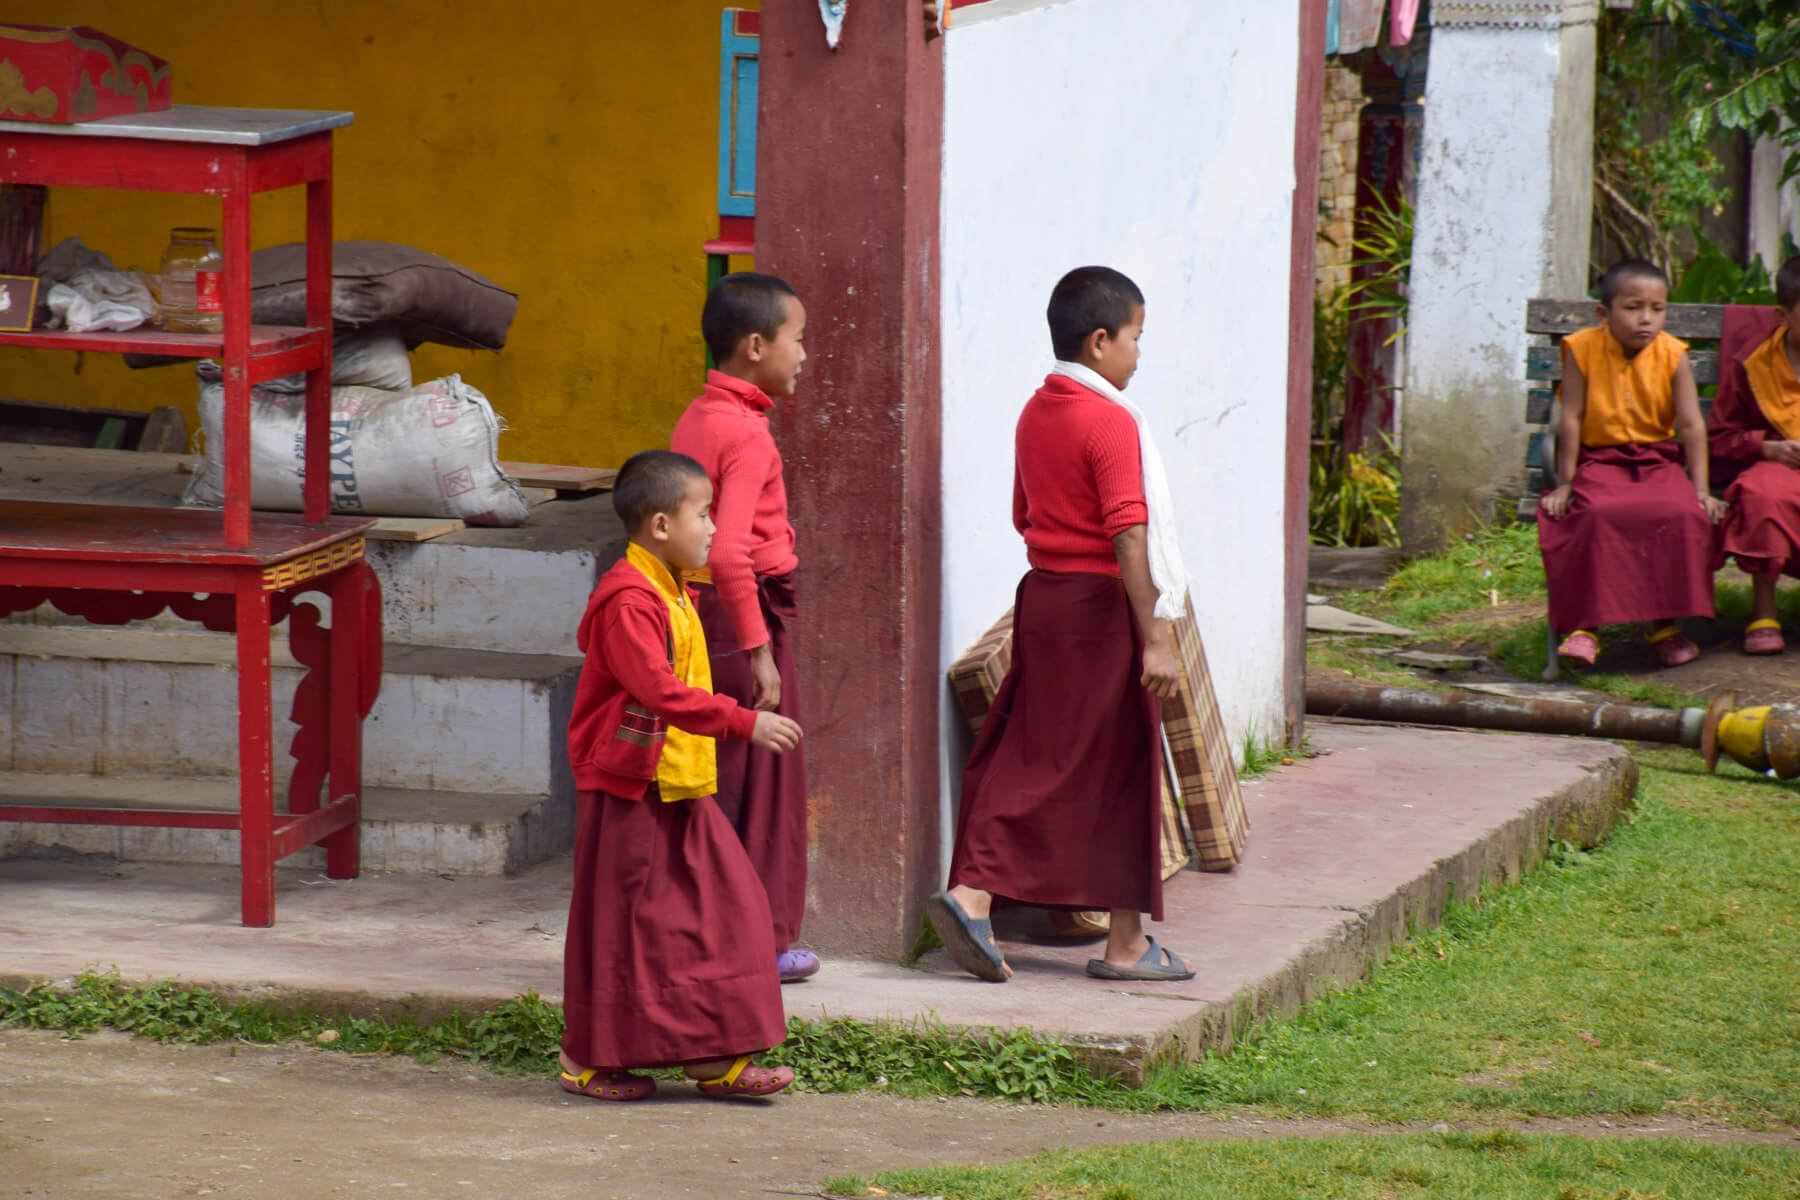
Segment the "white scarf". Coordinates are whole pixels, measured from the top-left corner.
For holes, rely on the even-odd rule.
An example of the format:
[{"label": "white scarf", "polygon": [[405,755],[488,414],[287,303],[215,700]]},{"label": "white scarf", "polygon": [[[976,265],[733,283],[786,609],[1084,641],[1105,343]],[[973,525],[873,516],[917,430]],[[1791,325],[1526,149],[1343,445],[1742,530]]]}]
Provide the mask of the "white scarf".
[{"label": "white scarf", "polygon": [[1127,410],[1135,421],[1139,436],[1144,490],[1148,512],[1146,539],[1150,573],[1158,594],[1154,615],[1171,621],[1185,615],[1189,578],[1184,566],[1166,470],[1144,414],[1121,391],[1087,365],[1058,359],[1051,373],[1071,379]]}]

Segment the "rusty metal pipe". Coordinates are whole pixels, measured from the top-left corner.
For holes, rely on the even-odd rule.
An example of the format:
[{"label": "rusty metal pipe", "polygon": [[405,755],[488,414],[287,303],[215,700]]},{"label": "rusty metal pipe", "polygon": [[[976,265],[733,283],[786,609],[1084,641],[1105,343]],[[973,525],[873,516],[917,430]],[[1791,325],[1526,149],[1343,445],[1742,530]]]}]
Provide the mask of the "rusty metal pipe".
[{"label": "rusty metal pipe", "polygon": [[1452,726],[1667,743],[1701,750],[1708,722],[1708,709],[1671,710],[1644,706],[1549,699],[1528,699],[1456,692],[1444,692],[1354,683],[1317,681],[1307,683],[1306,712],[1311,715],[1418,724]]}]

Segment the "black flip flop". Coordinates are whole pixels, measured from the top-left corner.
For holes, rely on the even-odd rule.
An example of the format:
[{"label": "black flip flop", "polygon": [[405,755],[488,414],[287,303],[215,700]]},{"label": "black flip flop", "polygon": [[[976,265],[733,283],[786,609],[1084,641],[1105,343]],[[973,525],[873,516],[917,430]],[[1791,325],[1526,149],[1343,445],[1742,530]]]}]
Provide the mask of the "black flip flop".
[{"label": "black flip flop", "polygon": [[1151,981],[1178,981],[1193,978],[1195,973],[1180,956],[1158,945],[1154,937],[1150,937],[1148,949],[1134,966],[1123,968],[1113,966],[1101,958],[1089,959],[1085,972],[1091,977],[1110,980]]},{"label": "black flip flop", "polygon": [[955,962],[970,974],[989,982],[1005,982],[1008,978],[1003,958],[993,939],[991,920],[970,918],[958,901],[947,891],[941,891],[928,898],[925,907],[928,918]]}]

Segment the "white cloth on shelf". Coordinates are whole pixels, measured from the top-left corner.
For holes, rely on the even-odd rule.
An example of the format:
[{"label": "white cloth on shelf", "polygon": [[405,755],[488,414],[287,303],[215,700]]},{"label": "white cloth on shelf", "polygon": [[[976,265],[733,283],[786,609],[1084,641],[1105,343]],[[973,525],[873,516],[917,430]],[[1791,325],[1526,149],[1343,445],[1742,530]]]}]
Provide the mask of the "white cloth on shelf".
[{"label": "white cloth on shelf", "polygon": [[89,267],[74,271],[64,280],[51,284],[46,300],[51,314],[51,324],[73,332],[124,331],[135,329],[155,320],[159,310],[142,272]]}]

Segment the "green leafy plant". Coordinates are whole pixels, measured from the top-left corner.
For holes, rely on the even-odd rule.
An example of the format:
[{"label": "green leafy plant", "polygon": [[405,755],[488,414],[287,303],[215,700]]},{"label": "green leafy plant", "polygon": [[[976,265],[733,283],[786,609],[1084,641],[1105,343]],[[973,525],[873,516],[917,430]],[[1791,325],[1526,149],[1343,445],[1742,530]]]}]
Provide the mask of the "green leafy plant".
[{"label": "green leafy plant", "polygon": [[1331,444],[1338,440],[1345,399],[1346,374],[1348,361],[1348,294],[1345,288],[1338,287],[1322,298],[1315,298],[1313,318],[1314,330],[1312,368],[1312,414],[1311,437],[1315,445]]},{"label": "green leafy plant", "polygon": [[1396,325],[1383,344],[1390,345],[1405,334],[1408,306],[1408,286],[1411,265],[1414,216],[1412,205],[1403,197],[1393,206],[1382,195],[1375,193],[1373,207],[1359,213],[1365,233],[1351,242],[1357,256],[1351,260],[1352,280],[1345,288],[1347,314],[1390,319]]},{"label": "green leafy plant", "polygon": [[1777,138],[1788,151],[1785,176],[1800,173],[1800,10],[1789,0],[1721,0],[1711,4],[1692,0],[1645,0],[1645,7],[1654,18],[1692,35],[1670,91],[1685,108],[1684,121],[1689,135],[1697,139],[1718,128]]},{"label": "green leafy plant", "polygon": [[1595,114],[1595,220],[1606,236],[1595,244],[1651,260],[1671,273],[1706,214],[1719,215],[1731,198],[1715,149],[1722,134],[1775,138],[1785,148],[1784,177],[1800,172],[1800,9],[1789,0],[1641,0],[1631,8],[1603,12],[1599,26]]},{"label": "green leafy plant", "polygon": [[1398,545],[1399,459],[1390,443],[1377,455],[1343,451],[1332,445],[1316,447],[1312,453],[1309,506],[1310,539],[1313,544],[1339,546]]},{"label": "green leafy plant", "polygon": [[1682,273],[1669,295],[1671,302],[1684,303],[1731,304],[1775,304],[1773,281],[1760,259],[1754,259],[1747,265],[1740,265],[1702,236],[1696,236],[1701,251]]}]

